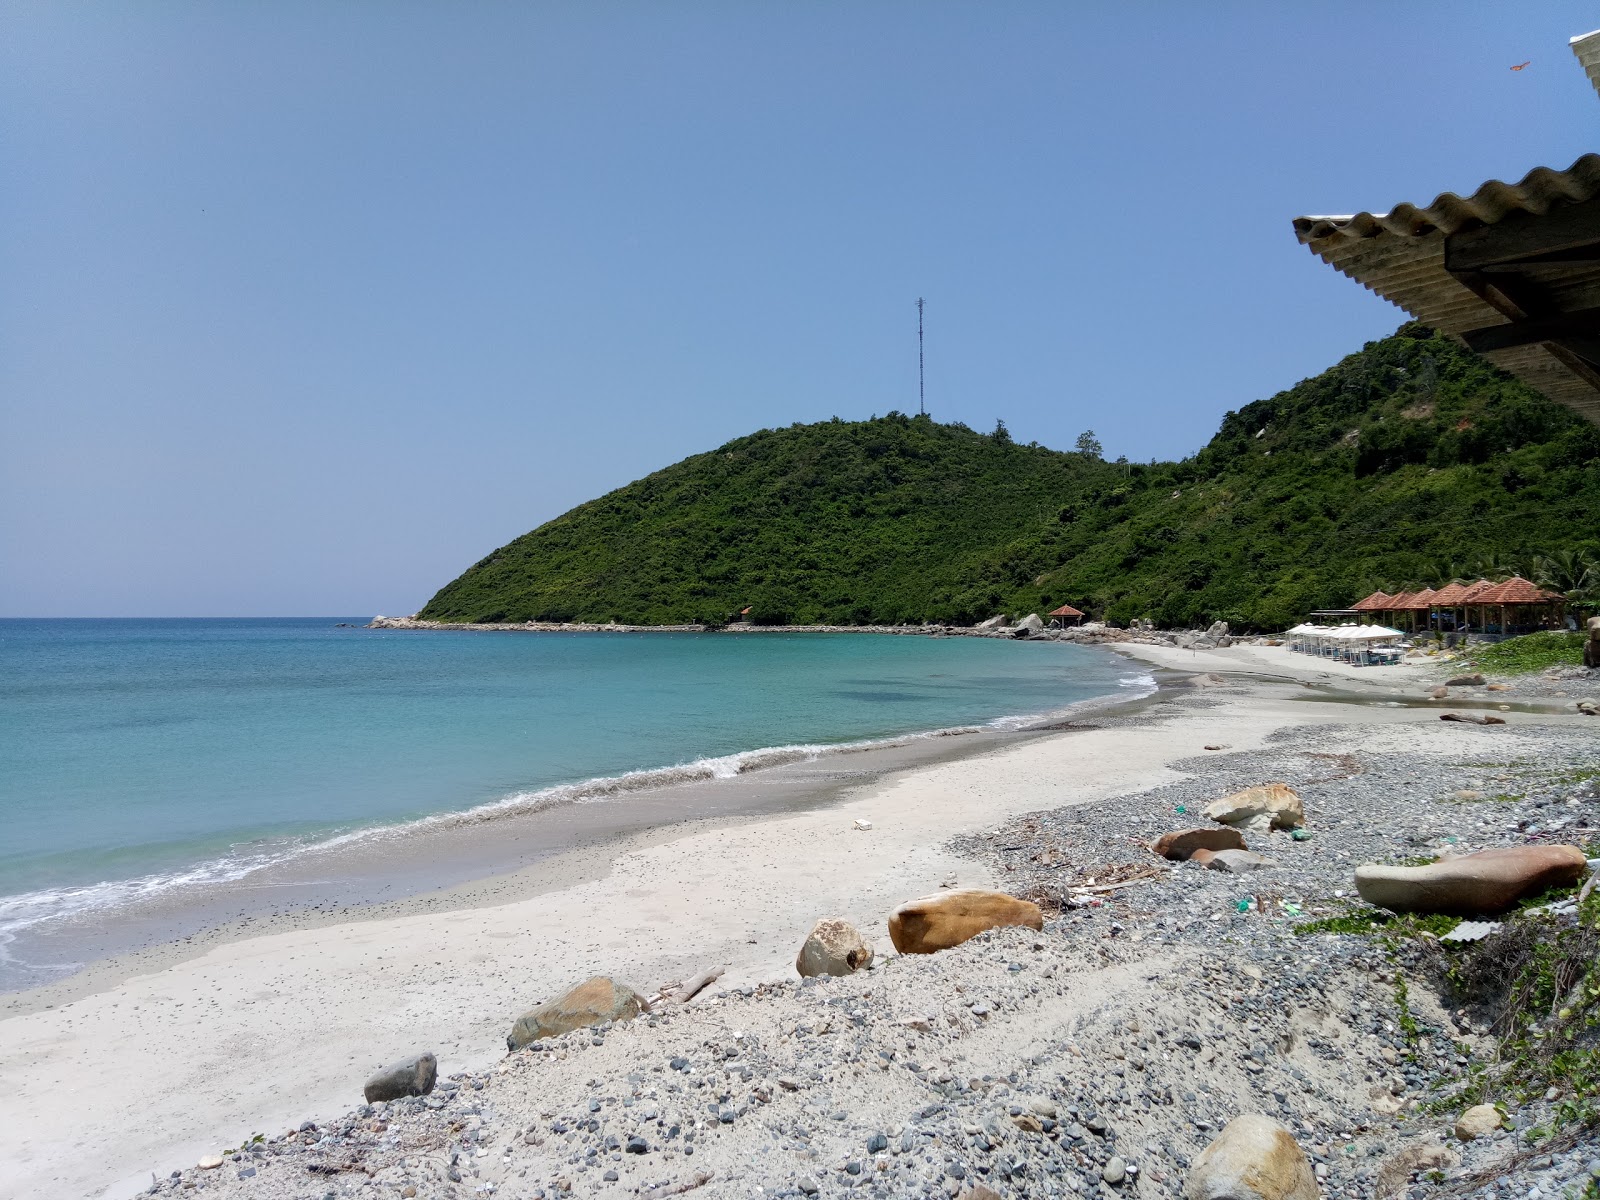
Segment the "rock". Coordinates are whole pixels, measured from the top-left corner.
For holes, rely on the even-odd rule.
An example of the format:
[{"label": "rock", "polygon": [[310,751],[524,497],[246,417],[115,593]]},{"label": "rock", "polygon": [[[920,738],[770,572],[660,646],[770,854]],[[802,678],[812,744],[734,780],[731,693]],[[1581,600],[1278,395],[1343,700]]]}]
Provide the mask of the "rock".
[{"label": "rock", "polygon": [[1217,852],[1206,848],[1196,849],[1187,860],[1188,862],[1208,868],[1211,860]]},{"label": "rock", "polygon": [[853,828],[857,831],[869,831],[873,828],[873,824],[870,820],[859,818],[853,822]]},{"label": "rock", "polygon": [[1524,897],[1539,894],[1548,888],[1573,884],[1584,875],[1587,864],[1583,850],[1569,845],[1531,845],[1486,850],[1421,866],[1395,866],[1367,864],[1357,868],[1355,876],[1357,890],[1365,902],[1394,911],[1470,915],[1502,912]]},{"label": "rock", "polygon": [[1226,849],[1211,853],[1206,865],[1207,869],[1226,873],[1241,874],[1263,868],[1273,867],[1277,865],[1274,861],[1251,851],[1239,849]]},{"label": "rock", "polygon": [[983,1184],[975,1184],[960,1193],[958,1200],[1002,1200],[1000,1194]]},{"label": "rock", "polygon": [[430,1052],[392,1065],[371,1077],[364,1086],[364,1097],[368,1104],[411,1096],[427,1095],[433,1090],[437,1076],[437,1064],[435,1056]]},{"label": "rock", "polygon": [[1203,849],[1210,851],[1233,849],[1241,850],[1248,849],[1243,837],[1236,829],[1206,827],[1165,834],[1152,847],[1155,853],[1164,858],[1175,861],[1187,861],[1196,850]]},{"label": "rock", "polygon": [[1486,685],[1486,690],[1498,692],[1513,690],[1512,685],[1501,683],[1491,683]]},{"label": "rock", "polygon": [[1015,628],[1019,636],[1040,632],[1044,627],[1044,622],[1038,614],[1031,614],[1017,624]]},{"label": "rock", "polygon": [[1228,635],[1230,628],[1227,621],[1219,620],[1207,628],[1206,637],[1216,640]]},{"label": "rock", "polygon": [[1593,701],[1587,700],[1580,700],[1575,704],[1578,711],[1586,715],[1594,716],[1600,714],[1600,706]]},{"label": "rock", "polygon": [[1449,693],[1447,687],[1441,685],[1430,690],[1428,694],[1429,698],[1437,700],[1446,699]]},{"label": "rock", "polygon": [[1440,714],[1440,720],[1450,722],[1471,723],[1479,725],[1503,725],[1507,723],[1503,718],[1490,714],[1466,714],[1452,712]]},{"label": "rock", "polygon": [[1285,1127],[1263,1114],[1243,1114],[1230,1121],[1217,1138],[1196,1157],[1185,1180],[1183,1194],[1186,1200],[1318,1200],[1319,1193],[1308,1158]]},{"label": "rock", "polygon": [[994,631],[1004,627],[1007,623],[1006,615],[1000,614],[987,619],[974,626],[976,630],[982,632]]},{"label": "rock", "polygon": [[1485,679],[1481,672],[1457,676],[1446,680],[1445,687],[1481,686],[1485,684]]},{"label": "rock", "polygon": [[1102,1169],[1101,1175],[1106,1184],[1117,1185],[1123,1182],[1127,1174],[1126,1162],[1119,1156],[1113,1155],[1106,1163]]},{"label": "rock", "polygon": [[524,1014],[515,1024],[507,1040],[508,1049],[514,1051],[542,1038],[558,1036],[576,1029],[608,1021],[628,1021],[649,1009],[646,999],[630,987],[603,976],[597,976],[572,989],[564,995]]},{"label": "rock", "polygon": [[224,1161],[223,1155],[213,1154],[202,1157],[197,1161],[197,1168],[204,1170],[210,1170],[220,1168]]},{"label": "rock", "polygon": [[1266,832],[1270,829],[1293,829],[1304,825],[1304,811],[1299,795],[1284,782],[1271,782],[1243,790],[1207,804],[1203,811],[1205,816],[1222,824],[1254,832]]},{"label": "rock", "polygon": [[869,966],[873,959],[873,949],[849,922],[836,918],[825,918],[816,924],[800,950],[796,960],[796,970],[803,977],[822,976],[845,976]]},{"label": "rock", "polygon": [[957,945],[988,929],[1006,926],[1023,926],[1042,931],[1043,917],[1038,905],[1002,893],[977,889],[959,889],[918,899],[902,905],[891,914],[888,921],[889,934],[899,953],[931,953]]},{"label": "rock", "polygon": [[1480,1104],[1465,1110],[1458,1119],[1454,1128],[1455,1137],[1463,1141],[1470,1141],[1490,1134],[1500,1128],[1502,1121],[1500,1111],[1492,1104]]},{"label": "rock", "polygon": [[1421,1171],[1440,1170],[1454,1166],[1458,1160],[1445,1146],[1438,1144],[1426,1144],[1407,1148],[1385,1158],[1378,1166],[1375,1191],[1376,1200],[1392,1200],[1402,1195],[1413,1174]]},{"label": "rock", "polygon": [[1457,800],[1463,802],[1477,802],[1484,799],[1484,792],[1477,790],[1466,789],[1457,791],[1453,794]]},{"label": "rock", "polygon": [[1203,689],[1225,685],[1227,681],[1223,676],[1215,673],[1205,673],[1192,676],[1178,685],[1199,689]]}]

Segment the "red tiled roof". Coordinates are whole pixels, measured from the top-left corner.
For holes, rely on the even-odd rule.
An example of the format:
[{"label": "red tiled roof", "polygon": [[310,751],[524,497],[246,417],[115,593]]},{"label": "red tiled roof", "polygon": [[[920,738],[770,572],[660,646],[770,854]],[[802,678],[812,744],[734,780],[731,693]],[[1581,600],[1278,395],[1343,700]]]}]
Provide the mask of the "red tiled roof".
[{"label": "red tiled roof", "polygon": [[1433,597],[1434,605],[1442,607],[1455,607],[1461,604],[1469,591],[1468,585],[1457,582],[1453,582],[1438,590]]},{"label": "red tiled roof", "polygon": [[1353,611],[1386,611],[1392,598],[1385,593],[1379,590],[1352,605]]},{"label": "red tiled roof", "polygon": [[1085,614],[1079,610],[1069,605],[1064,604],[1046,615],[1054,617],[1071,616],[1084,616]]},{"label": "red tiled roof", "polygon": [[1466,586],[1466,593],[1463,598],[1464,603],[1475,603],[1480,596],[1497,586],[1486,579],[1480,579],[1474,583]]},{"label": "red tiled roof", "polygon": [[1541,589],[1529,581],[1517,576],[1475,597],[1474,603],[1496,605],[1540,604],[1565,599],[1561,594]]}]

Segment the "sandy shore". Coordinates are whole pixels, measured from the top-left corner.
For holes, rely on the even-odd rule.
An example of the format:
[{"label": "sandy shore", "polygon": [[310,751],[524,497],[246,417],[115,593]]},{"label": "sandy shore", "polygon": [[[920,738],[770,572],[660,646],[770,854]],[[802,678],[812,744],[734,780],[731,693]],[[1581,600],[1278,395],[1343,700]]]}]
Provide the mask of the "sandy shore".
[{"label": "sandy shore", "polygon": [[[1147,719],[1032,739],[972,757],[893,774],[856,788],[835,805],[758,820],[733,821],[622,845],[602,876],[560,886],[522,880],[515,900],[503,903],[504,885],[483,890],[480,903],[235,936],[198,954],[152,962],[149,970],[47,1008],[0,1019],[0,1196],[125,1196],[206,1152],[348,1110],[371,1070],[405,1054],[432,1048],[446,1072],[483,1068],[502,1056],[505,1031],[518,1013],[590,974],[613,973],[645,989],[724,963],[730,986],[789,977],[796,948],[815,919],[836,914],[882,936],[884,916],[897,904],[955,878],[963,885],[992,884],[987,870],[947,849],[953,840],[1000,825],[1017,814],[1086,803],[1180,779],[1172,765],[1217,744],[1248,751],[1288,725],[1363,722],[1402,726],[1438,719],[1427,709],[1316,702],[1299,682],[1260,682],[1224,695],[1193,693],[1156,705]],[[1171,651],[1169,666],[1319,679],[1329,664]],[[1170,656],[1141,646],[1146,662]]]}]

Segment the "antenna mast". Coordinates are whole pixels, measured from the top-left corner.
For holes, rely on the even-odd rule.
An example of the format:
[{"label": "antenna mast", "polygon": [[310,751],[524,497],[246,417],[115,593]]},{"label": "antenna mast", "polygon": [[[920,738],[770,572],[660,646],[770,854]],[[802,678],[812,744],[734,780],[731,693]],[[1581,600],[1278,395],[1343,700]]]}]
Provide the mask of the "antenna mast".
[{"label": "antenna mast", "polygon": [[923,335],[923,317],[924,301],[921,297],[917,300],[918,316],[919,379],[919,415],[926,416],[925,397]]}]

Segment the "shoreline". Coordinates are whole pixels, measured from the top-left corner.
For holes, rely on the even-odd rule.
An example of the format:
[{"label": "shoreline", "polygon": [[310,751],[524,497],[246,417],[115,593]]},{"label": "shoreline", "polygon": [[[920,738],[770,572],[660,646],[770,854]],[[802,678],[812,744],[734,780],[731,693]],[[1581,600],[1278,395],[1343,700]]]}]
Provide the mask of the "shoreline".
[{"label": "shoreline", "polygon": [[134,899],[57,916],[11,933],[0,948],[13,976],[0,991],[0,1017],[33,1010],[95,989],[84,977],[114,981],[148,964],[177,961],[235,937],[379,916],[399,916],[451,906],[505,902],[596,878],[624,849],[655,844],[675,830],[775,816],[834,803],[842,793],[896,772],[981,753],[1016,740],[1034,737],[1087,714],[1139,705],[1159,690],[1158,672],[1143,669],[1112,690],[1041,711],[1007,714],[970,725],[943,726],[833,743],[775,745],[524,791],[476,806],[342,832],[295,847],[234,876],[161,888]]},{"label": "shoreline", "polygon": [[[1061,811],[1183,779],[1173,764],[1201,755],[1209,743],[1250,751],[1286,729],[1322,724],[1403,726],[1435,721],[1435,713],[1383,704],[1357,708],[1306,695],[1305,678],[1158,691],[1131,716],[1099,714],[1080,729],[1036,734],[840,786],[829,801],[757,817],[742,815],[592,848],[589,878],[554,879],[509,898],[479,879],[443,905],[365,916],[337,913],[279,930],[228,929],[212,944],[124,965],[55,1005],[0,1018],[0,1055],[12,1087],[0,1101],[0,1195],[124,1195],[222,1145],[347,1110],[369,1071],[404,1054],[433,1048],[444,1074],[481,1068],[500,1059],[504,1030],[520,1011],[591,973],[614,973],[645,989],[726,962],[728,988],[792,977],[792,954],[815,919],[836,914],[857,922],[883,949],[882,913],[955,877],[963,887],[995,883],[994,868],[952,847],[1027,812]],[[1306,673],[1326,680],[1322,663],[1308,663]],[[1582,721],[1557,715],[1538,718],[1564,725]],[[869,832],[853,829],[856,817],[873,821]]]}]

